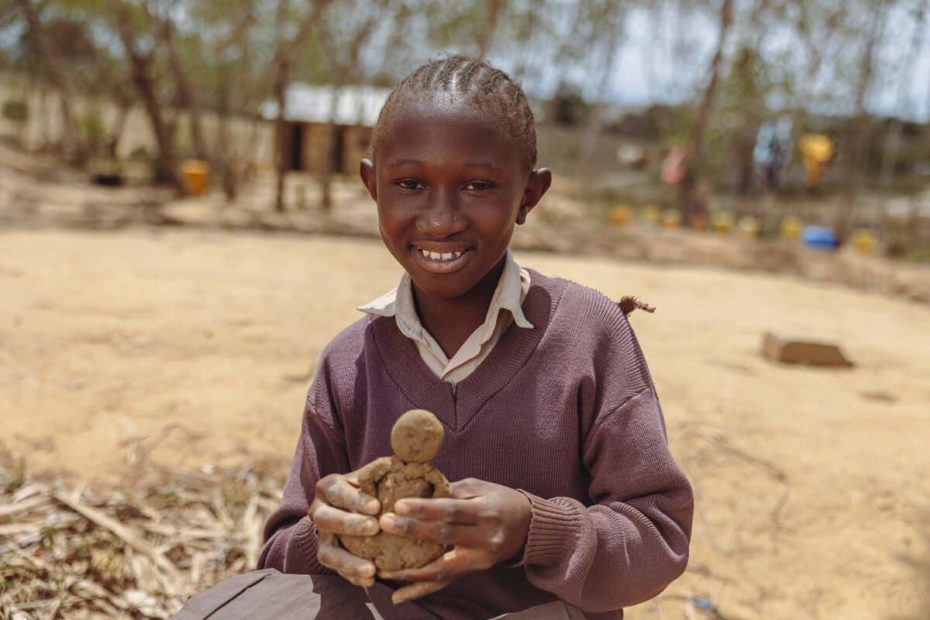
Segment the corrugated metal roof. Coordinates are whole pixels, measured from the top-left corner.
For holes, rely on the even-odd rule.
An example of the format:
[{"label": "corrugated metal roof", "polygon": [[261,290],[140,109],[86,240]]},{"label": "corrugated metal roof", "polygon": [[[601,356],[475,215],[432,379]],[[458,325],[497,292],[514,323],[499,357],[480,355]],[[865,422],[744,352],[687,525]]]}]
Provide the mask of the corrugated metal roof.
[{"label": "corrugated metal roof", "polygon": [[[370,86],[344,86],[338,90],[335,113],[335,123],[342,125],[358,125],[374,127],[381,109],[389,94],[389,89]],[[292,83],[285,94],[285,119],[291,121],[321,123],[329,123],[335,89],[331,86],[312,85],[303,83]],[[267,119],[277,118],[278,109],[277,102],[268,100],[261,106],[261,115]]]}]

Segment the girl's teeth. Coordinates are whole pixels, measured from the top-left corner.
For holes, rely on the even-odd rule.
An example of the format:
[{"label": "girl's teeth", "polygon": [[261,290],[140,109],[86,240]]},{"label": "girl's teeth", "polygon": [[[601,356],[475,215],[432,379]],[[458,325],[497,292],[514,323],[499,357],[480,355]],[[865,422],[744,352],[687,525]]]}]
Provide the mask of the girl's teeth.
[{"label": "girl's teeth", "polygon": [[448,261],[456,259],[462,255],[463,251],[447,253],[432,252],[421,248],[420,251],[423,256],[432,260],[441,261]]}]

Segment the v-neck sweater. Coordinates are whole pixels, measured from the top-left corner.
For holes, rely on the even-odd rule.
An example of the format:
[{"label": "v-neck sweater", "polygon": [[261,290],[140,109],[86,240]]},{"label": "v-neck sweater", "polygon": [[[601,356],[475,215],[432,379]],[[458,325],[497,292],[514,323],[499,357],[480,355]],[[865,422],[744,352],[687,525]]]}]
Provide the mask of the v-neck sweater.
[{"label": "v-neck sweater", "polygon": [[488,356],[470,376],[454,386],[438,378],[424,363],[415,346],[388,317],[365,317],[339,334],[324,351],[306,402],[301,433],[280,508],[268,520],[260,566],[298,573],[330,573],[317,560],[318,539],[307,514],[317,479],[334,472],[346,473],[390,452],[390,427],[409,408],[433,410],[444,426],[447,438],[433,464],[452,481],[472,477],[520,489],[530,500],[532,516],[524,552],[519,561],[460,578],[442,590],[413,603],[392,607],[389,601],[373,601],[384,618],[409,618],[426,612],[440,618],[487,618],[560,599],[594,618],[622,618],[622,608],[654,597],[683,571],[687,562],[693,505],[691,487],[670,453],[658,398],[638,342],[623,312],[605,296],[587,287],[531,271],[532,284],[522,307],[533,330],[508,329]]}]

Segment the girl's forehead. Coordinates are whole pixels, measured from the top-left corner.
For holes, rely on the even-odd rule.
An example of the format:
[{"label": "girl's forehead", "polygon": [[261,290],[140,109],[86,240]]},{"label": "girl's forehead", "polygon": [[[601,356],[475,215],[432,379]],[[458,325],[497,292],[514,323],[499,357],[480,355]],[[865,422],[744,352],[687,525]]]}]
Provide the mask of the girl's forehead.
[{"label": "girl's forehead", "polygon": [[378,141],[375,146],[376,158],[400,151],[423,151],[432,152],[441,151],[448,155],[454,151],[507,158],[519,155],[519,146],[502,120],[492,112],[466,102],[443,100],[434,101],[420,101],[407,103],[392,113],[386,123],[380,128]]},{"label": "girl's forehead", "polygon": [[501,128],[506,125],[505,120],[493,111],[464,100],[439,96],[402,103],[391,115],[384,130],[396,130],[398,125],[403,129],[422,124],[428,124],[435,127],[442,126],[483,126]]}]

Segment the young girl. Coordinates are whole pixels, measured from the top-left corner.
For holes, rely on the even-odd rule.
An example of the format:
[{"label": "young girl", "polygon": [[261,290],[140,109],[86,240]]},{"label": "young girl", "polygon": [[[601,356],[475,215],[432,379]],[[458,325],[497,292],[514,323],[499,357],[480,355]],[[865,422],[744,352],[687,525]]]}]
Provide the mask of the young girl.
[{"label": "young girl", "polygon": [[[518,267],[508,248],[515,225],[522,224],[549,187],[552,173],[536,166],[535,121],[522,91],[506,74],[479,60],[455,56],[427,63],[402,81],[387,99],[374,132],[371,159],[361,162],[361,177],[377,206],[382,240],[405,272],[396,289],[361,308],[367,314],[336,337],[325,349],[308,396],[301,434],[281,506],[267,522],[260,567],[313,575],[313,582],[342,605],[338,617],[416,618],[565,617],[621,618],[622,608],[654,597],[683,571],[687,561],[693,502],[690,486],[669,452],[661,410],[646,363],[624,313],[610,300],[589,288]],[[375,458],[391,454],[389,431],[399,415],[414,407],[433,411],[445,426],[446,441],[434,464],[453,482],[451,499],[400,500],[392,513],[377,519],[378,501],[356,489],[352,473]],[[373,535],[380,530],[449,545],[453,549],[423,569],[377,574],[374,565],[339,546],[336,534]],[[341,594],[332,594],[334,578],[343,586]]]}]

